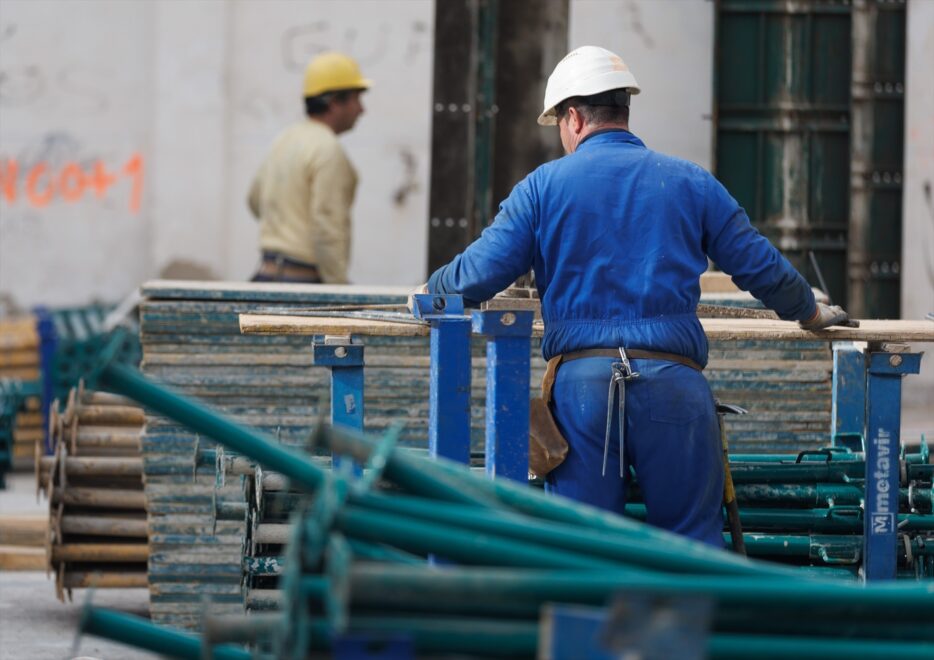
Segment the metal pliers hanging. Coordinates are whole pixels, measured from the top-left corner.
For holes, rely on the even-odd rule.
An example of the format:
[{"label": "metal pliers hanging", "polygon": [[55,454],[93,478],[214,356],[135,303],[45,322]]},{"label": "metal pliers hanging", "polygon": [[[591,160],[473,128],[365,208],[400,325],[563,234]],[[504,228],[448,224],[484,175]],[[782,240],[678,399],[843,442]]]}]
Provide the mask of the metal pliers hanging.
[{"label": "metal pliers hanging", "polygon": [[624,348],[619,347],[620,361],[611,363],[612,374],[609,388],[605,440],[602,470],[602,476],[605,476],[607,467],[609,446],[612,429],[612,422],[614,397],[618,395],[619,455],[619,472],[621,479],[624,475],[625,423],[625,383],[640,376],[639,372],[634,372]]}]

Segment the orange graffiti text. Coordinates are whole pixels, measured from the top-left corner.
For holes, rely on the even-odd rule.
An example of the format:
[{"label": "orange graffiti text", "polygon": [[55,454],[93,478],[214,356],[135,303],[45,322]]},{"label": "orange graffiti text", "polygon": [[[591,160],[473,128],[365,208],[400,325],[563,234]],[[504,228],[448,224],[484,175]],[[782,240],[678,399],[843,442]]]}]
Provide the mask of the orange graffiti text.
[{"label": "orange graffiti text", "polygon": [[128,207],[131,212],[136,213],[141,209],[144,177],[144,162],[140,154],[135,153],[116,171],[109,170],[103,161],[98,160],[88,167],[72,161],[61,166],[52,166],[45,162],[39,162],[25,170],[16,159],[0,158],[0,199],[11,205],[21,202],[34,208],[44,208],[53,202],[76,203],[91,194],[99,200],[104,199],[115,185],[120,187],[121,180],[128,180],[130,185]]}]

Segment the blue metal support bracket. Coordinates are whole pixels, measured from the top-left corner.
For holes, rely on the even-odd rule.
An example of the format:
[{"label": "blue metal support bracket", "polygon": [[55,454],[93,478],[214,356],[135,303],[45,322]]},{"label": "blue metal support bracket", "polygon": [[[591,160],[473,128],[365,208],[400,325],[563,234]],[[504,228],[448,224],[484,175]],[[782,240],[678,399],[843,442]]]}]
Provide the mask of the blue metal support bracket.
[{"label": "blue metal support bracket", "polygon": [[416,294],[414,298],[414,317],[430,322],[429,452],[432,457],[439,456],[466,464],[470,461],[471,403],[471,319],[464,315],[463,298],[457,295]]},{"label": "blue metal support bracket", "polygon": [[[331,423],[335,426],[339,425],[362,431],[364,427],[364,346],[350,343],[350,337],[326,337],[324,342],[313,342],[313,365],[329,367],[331,374]],[[338,456],[333,457],[335,470],[339,468],[342,461]],[[360,466],[353,464],[354,471],[359,474]]]},{"label": "blue metal support bracket", "polygon": [[900,479],[900,442],[901,380],[904,375],[920,373],[921,353],[891,352],[890,347],[883,347],[882,350],[867,352],[868,371],[866,449],[864,556],[864,578],[868,581],[896,579],[897,566],[897,539],[898,499]]},{"label": "blue metal support bracket", "polygon": [[856,452],[865,451],[864,435],[866,424],[866,413],[867,373],[866,356],[862,349],[851,342],[835,342],[833,348],[831,441],[833,446],[846,448]]},{"label": "blue metal support bracket", "polygon": [[486,310],[472,312],[473,332],[487,338],[486,442],[485,453],[486,472],[491,477],[506,477],[525,484],[528,478],[530,359],[530,347],[533,316],[533,311]]}]

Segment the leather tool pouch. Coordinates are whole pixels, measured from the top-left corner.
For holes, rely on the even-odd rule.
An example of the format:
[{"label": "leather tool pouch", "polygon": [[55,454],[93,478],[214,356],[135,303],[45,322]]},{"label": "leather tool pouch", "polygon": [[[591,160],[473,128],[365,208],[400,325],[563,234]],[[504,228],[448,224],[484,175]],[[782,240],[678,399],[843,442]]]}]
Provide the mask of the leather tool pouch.
[{"label": "leather tool pouch", "polygon": [[564,461],[568,451],[568,443],[562,435],[554,419],[550,407],[554,382],[557,370],[562,360],[562,355],[549,359],[542,383],[542,397],[530,400],[529,472],[542,479]]}]

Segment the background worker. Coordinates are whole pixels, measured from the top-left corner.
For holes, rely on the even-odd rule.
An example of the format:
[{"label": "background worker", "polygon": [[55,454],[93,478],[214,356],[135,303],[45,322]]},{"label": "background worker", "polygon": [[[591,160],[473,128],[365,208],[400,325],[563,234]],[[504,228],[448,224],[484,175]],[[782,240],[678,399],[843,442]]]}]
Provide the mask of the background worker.
[{"label": "background worker", "polygon": [[567,156],[540,166],[512,189],[493,223],[463,253],[431,275],[426,287],[430,293],[457,293],[473,304],[487,300],[533,267],[545,325],[542,353],[550,362],[562,355],[553,388],[552,413],[569,447],[565,460],[546,476],[547,490],[622,514],[630,465],[634,468],[646,503],[648,522],[722,548],[723,467],[713,395],[700,369],[707,363],[707,339],[695,312],[700,295],[699,280],[711,257],[743,289],[750,292],[783,317],[815,330],[847,320],[844,310],[817,303],[807,282],[750,223],[746,213],[711,174],[694,164],[649,150],[628,128],[630,96],[641,90],[622,58],[602,48],[586,46],[568,53],[549,78],[539,125],[557,125]]},{"label": "background worker", "polygon": [[350,210],[353,203],[358,176],[336,136],[353,128],[359,116],[364,112],[360,96],[372,83],[361,75],[358,64],[351,58],[338,52],[327,52],[314,57],[307,66],[304,83],[304,101],[307,118],[289,127],[279,135],[253,181],[248,198],[249,208],[260,223],[260,242],[262,261],[253,281],[324,283],[346,283],[350,253],[351,225]]}]

